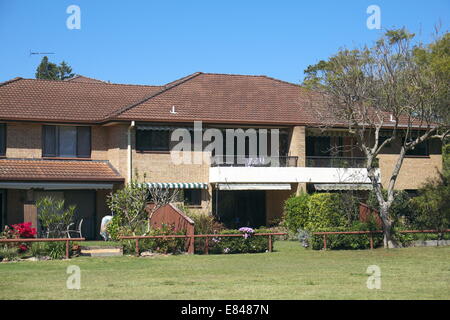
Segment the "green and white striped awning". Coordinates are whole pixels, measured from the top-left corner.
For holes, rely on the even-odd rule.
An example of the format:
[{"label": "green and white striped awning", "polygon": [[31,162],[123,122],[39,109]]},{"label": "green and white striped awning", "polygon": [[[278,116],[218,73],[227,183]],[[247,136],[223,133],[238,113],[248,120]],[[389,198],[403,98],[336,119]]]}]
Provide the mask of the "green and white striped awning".
[{"label": "green and white striped awning", "polygon": [[152,182],[146,184],[151,188],[157,188],[176,189],[207,189],[209,184],[205,183],[163,183]]}]

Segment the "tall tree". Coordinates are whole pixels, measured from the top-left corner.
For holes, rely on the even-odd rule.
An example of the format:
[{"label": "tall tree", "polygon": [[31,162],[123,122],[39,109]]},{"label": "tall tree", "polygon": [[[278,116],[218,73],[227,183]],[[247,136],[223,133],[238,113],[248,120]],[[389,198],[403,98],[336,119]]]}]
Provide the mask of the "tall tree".
[{"label": "tall tree", "polygon": [[36,74],[35,75],[36,79],[58,80],[60,80],[59,75],[59,69],[57,65],[53,63],[49,62],[48,57],[44,56],[41,61],[36,70]]},{"label": "tall tree", "polygon": [[36,74],[35,75],[37,79],[58,80],[64,80],[72,78],[76,74],[72,73],[72,68],[64,61],[57,65],[49,61],[47,56],[44,56],[41,61],[36,70]]},{"label": "tall tree", "polygon": [[[317,114],[330,125],[345,125],[356,138],[358,146],[365,155],[367,171],[378,201],[383,227],[385,247],[397,246],[393,233],[393,218],[390,211],[395,195],[395,185],[406,154],[425,141],[434,138],[445,139],[449,134],[449,81],[448,64],[444,64],[438,68],[427,60],[437,47],[441,48],[441,41],[449,36],[440,37],[433,45],[425,46],[420,43],[413,44],[414,35],[409,33],[406,29],[389,30],[372,46],[353,50],[343,49],[326,61],[320,61],[317,65],[309,66],[305,71],[306,75],[304,85],[322,92],[327,108]],[[385,146],[394,141],[398,142],[401,146],[393,169],[390,173],[385,194],[383,194],[377,162],[377,157]],[[388,129],[380,137],[380,130]]]}]

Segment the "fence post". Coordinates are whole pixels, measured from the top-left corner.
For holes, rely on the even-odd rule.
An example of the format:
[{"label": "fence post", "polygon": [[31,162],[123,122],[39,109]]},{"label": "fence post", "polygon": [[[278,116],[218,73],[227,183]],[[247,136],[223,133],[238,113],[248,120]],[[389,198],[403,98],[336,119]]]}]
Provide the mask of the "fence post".
[{"label": "fence post", "polygon": [[268,238],[268,251],[271,252],[272,252],[272,235],[269,235]]},{"label": "fence post", "polygon": [[140,255],[139,244],[139,240],[137,237],[135,240],[135,248],[136,256],[139,256]]},{"label": "fence post", "polygon": [[373,249],[373,236],[372,232],[369,233],[370,241],[370,249]]},{"label": "fence post", "polygon": [[65,255],[66,259],[69,259],[69,240],[66,240],[66,253]]},{"label": "fence post", "polygon": [[328,249],[327,248],[327,238],[325,233],[323,236],[324,250]]}]

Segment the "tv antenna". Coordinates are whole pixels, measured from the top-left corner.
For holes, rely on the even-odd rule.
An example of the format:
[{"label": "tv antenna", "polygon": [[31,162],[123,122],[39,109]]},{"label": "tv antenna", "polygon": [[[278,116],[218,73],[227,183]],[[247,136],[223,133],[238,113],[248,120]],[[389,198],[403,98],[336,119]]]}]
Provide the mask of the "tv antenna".
[{"label": "tv antenna", "polygon": [[51,55],[56,53],[53,52],[32,52],[30,49],[30,56],[33,55]]}]

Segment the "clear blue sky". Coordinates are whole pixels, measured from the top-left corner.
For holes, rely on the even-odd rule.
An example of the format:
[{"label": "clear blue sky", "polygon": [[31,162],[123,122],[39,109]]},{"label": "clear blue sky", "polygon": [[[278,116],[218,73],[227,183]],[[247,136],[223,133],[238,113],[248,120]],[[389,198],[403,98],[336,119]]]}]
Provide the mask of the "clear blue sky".
[{"label": "clear blue sky", "polygon": [[[17,76],[33,78],[41,56],[30,56],[30,51],[57,53],[48,57],[54,62],[67,61],[76,73],[104,80],[120,83],[149,84],[162,84],[197,71],[222,73],[263,74],[298,84],[303,78],[303,70],[309,65],[326,58],[344,46],[351,47],[373,42],[380,34],[380,30],[370,30],[366,27],[367,7],[374,4],[381,8],[381,23],[383,28],[407,26],[411,31],[421,33],[420,38],[427,43],[430,39],[435,25],[440,21],[444,30],[448,30],[450,21],[450,0],[406,1],[395,0],[301,1],[206,0],[160,1],[46,0],[35,1],[23,0],[0,0],[0,82]],[[66,26],[66,8],[73,3],[81,8],[81,30],[69,30]]]}]

